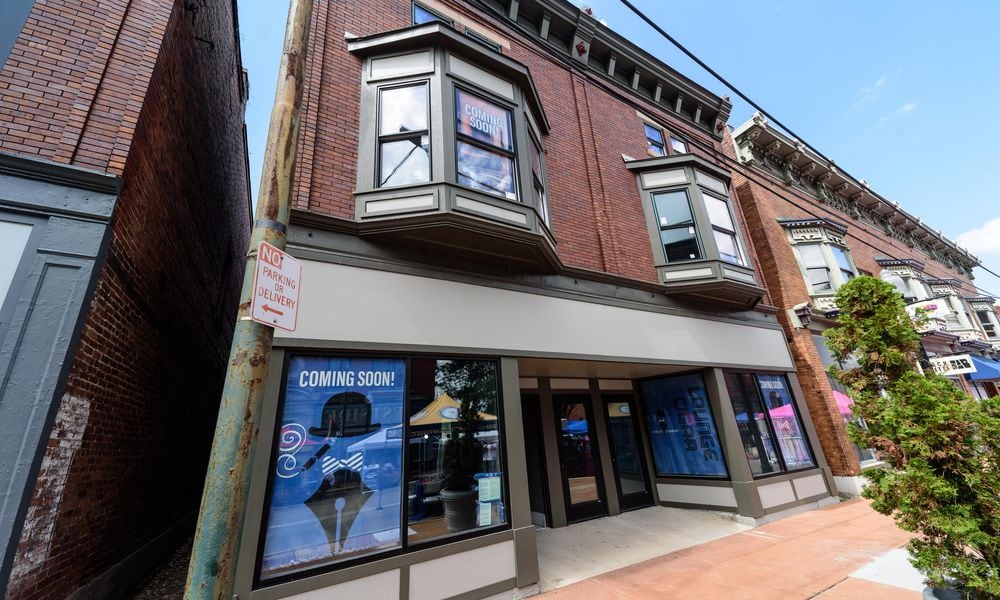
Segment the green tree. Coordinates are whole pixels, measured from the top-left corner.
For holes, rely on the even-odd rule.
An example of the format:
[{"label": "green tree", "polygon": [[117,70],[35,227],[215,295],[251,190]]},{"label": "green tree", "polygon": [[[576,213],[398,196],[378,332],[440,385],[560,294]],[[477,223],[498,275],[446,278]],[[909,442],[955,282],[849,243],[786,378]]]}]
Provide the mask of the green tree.
[{"label": "green tree", "polygon": [[835,298],[840,311],[837,327],[824,333],[836,359],[856,358],[859,367],[844,372],[832,366],[831,374],[852,390],[854,415],[865,424],[853,423],[847,429],[853,442],[875,449],[885,466],[864,472],[869,482],[863,493],[876,511],[893,517],[900,528],[917,534],[908,545],[913,564],[926,575],[928,584],[938,587],[954,586],[986,599],[1000,599],[1000,398],[975,401],[946,378],[931,372],[925,375],[916,369],[920,341],[906,312],[903,300],[892,285],[872,277],[857,277],[839,289]]}]

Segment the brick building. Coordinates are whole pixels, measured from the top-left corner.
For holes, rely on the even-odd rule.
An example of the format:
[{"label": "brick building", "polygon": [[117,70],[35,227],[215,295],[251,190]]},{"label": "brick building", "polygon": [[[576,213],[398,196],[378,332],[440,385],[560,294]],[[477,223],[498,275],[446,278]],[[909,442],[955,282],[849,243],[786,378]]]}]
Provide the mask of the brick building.
[{"label": "brick building", "polygon": [[835,324],[836,307],[832,299],[838,286],[860,274],[880,276],[896,285],[912,310],[918,307],[929,309],[930,320],[920,333],[927,367],[940,366],[957,355],[980,367],[976,373],[963,374],[963,370],[948,370],[958,384],[975,396],[996,395],[996,353],[1000,348],[993,298],[982,297],[972,283],[972,269],[980,262],[894,202],[879,195],[863,181],[856,180],[771,126],[759,113],[733,131],[731,152],[738,158],[732,183],[748,226],[771,302],[779,309],[777,315],[787,335],[805,397],[827,459],[841,494],[859,493],[859,472],[866,462],[875,462],[872,452],[852,445],[846,436],[845,424],[851,417],[847,393],[825,371],[834,362],[823,341],[821,331]]},{"label": "brick building", "polygon": [[371,0],[353,3],[317,2],[312,17],[287,249],[303,263],[297,330],[276,333],[236,577],[239,597],[259,599],[359,593],[398,598],[479,597],[536,587],[540,573],[534,530],[657,504],[721,509],[762,521],[832,500],[834,484],[806,408],[784,332],[762,284],[761,270],[734,194],[724,146],[729,102],[694,83],[564,0],[456,1]]},{"label": "brick building", "polygon": [[193,531],[230,342],[249,230],[249,193],[243,118],[247,90],[239,53],[235,3],[13,0],[0,3],[0,241],[4,250],[0,276],[0,589],[9,600],[125,597]]}]

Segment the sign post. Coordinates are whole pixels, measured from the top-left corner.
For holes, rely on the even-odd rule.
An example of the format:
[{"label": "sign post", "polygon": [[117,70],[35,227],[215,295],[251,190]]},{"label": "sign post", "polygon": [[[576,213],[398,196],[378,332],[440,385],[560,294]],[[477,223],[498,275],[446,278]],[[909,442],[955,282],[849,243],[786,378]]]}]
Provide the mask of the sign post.
[{"label": "sign post", "polygon": [[[289,220],[291,180],[297,153],[298,129],[308,31],[311,18],[313,0],[291,0],[274,104],[271,114],[255,219],[245,266],[243,285],[230,355],[203,492],[184,594],[186,600],[233,600],[235,574],[250,483],[249,465],[252,461],[270,360],[274,328],[294,329],[297,309],[299,266],[284,251]],[[286,269],[294,267],[294,288]],[[265,295],[259,291],[266,281]],[[258,304],[263,317],[254,309]]]}]

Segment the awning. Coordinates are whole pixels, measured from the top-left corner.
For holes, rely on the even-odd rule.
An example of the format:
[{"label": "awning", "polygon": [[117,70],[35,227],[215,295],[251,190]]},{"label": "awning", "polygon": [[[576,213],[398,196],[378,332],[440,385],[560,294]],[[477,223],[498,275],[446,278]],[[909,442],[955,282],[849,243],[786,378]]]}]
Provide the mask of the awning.
[{"label": "awning", "polygon": [[969,355],[976,368],[976,372],[967,374],[968,379],[973,381],[988,380],[995,380],[1000,379],[1000,362],[976,356],[977,355]]}]

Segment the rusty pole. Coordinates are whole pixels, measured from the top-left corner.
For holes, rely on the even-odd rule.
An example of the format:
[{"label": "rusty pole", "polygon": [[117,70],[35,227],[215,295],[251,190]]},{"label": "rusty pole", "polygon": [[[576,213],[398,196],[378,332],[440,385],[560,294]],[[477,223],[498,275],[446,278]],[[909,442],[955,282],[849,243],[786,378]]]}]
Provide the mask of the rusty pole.
[{"label": "rusty pole", "polygon": [[252,460],[273,338],[273,329],[250,319],[250,309],[258,243],[262,240],[284,250],[290,207],[290,184],[296,156],[299,113],[307,38],[313,0],[291,0],[274,105],[271,114],[255,222],[253,227],[227,375],[223,392],[188,573],[184,597],[189,600],[230,600],[233,596],[234,578],[250,481],[248,466]]}]

